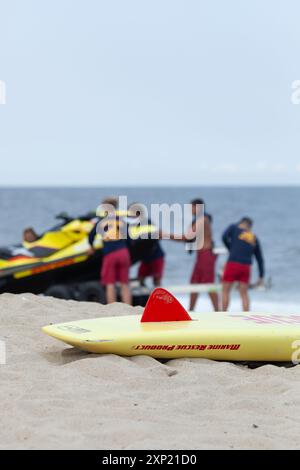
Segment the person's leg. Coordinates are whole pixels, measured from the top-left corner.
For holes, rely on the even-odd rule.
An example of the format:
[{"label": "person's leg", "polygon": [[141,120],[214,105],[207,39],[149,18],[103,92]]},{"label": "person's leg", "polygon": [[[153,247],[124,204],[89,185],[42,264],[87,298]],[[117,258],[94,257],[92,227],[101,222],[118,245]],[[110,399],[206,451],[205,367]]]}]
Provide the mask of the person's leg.
[{"label": "person's leg", "polygon": [[[194,265],[194,266],[190,281],[191,285],[201,282],[201,271],[199,270],[198,255]],[[193,311],[195,308],[199,295],[198,293],[192,292],[191,291],[190,298],[189,311]]]},{"label": "person's leg", "polygon": [[198,293],[191,293],[190,296],[190,304],[189,311],[193,311],[196,305],[199,295]]},{"label": "person's leg", "polygon": [[132,297],[129,285],[128,283],[121,283],[121,298],[122,302],[131,305],[132,303]]},{"label": "person's leg", "polygon": [[219,311],[219,297],[217,292],[210,292],[209,295],[210,298],[214,309],[215,311]]},{"label": "person's leg", "polygon": [[117,276],[120,282],[121,286],[121,299],[123,303],[130,304],[132,303],[132,297],[130,288],[129,283],[130,258],[130,257],[127,249],[123,249],[118,252],[118,263]]},{"label": "person's leg", "polygon": [[247,283],[244,283],[240,282],[239,286],[239,290],[242,302],[243,311],[247,313],[250,309],[250,303],[248,291],[248,287],[249,287]]},{"label": "person's leg", "polygon": [[157,275],[154,275],[153,278],[153,284],[156,288],[157,287],[161,286],[161,276]]},{"label": "person's leg", "polygon": [[138,278],[141,285],[144,286],[145,284],[145,280],[147,276],[147,267],[146,263],[142,262],[141,261],[138,271]]},{"label": "person's leg", "polygon": [[232,283],[227,282],[223,282],[222,289],[222,311],[227,311],[229,306],[230,298],[230,292],[232,287]]},{"label": "person's leg", "polygon": [[[212,253],[212,251],[208,251],[206,255],[206,259],[205,270],[203,275],[203,279],[205,283],[212,284],[214,284],[216,276],[215,277],[215,272],[217,256]],[[209,296],[211,300],[213,307],[215,311],[219,311],[220,309],[219,300],[219,296],[217,292],[209,292]]]},{"label": "person's leg", "polygon": [[111,303],[116,302],[117,298],[116,297],[115,283],[114,266],[114,262],[113,258],[111,254],[109,254],[104,256],[101,271],[101,281],[105,288],[106,294],[106,301],[108,304]]},{"label": "person's leg", "polygon": [[108,304],[116,302],[116,292],[115,285],[113,284],[107,284],[106,287],[106,298],[107,304]]},{"label": "person's leg", "polygon": [[152,264],[153,279],[153,283],[155,287],[157,287],[161,285],[164,269],[164,263],[165,265],[164,257],[163,257],[156,259]]}]

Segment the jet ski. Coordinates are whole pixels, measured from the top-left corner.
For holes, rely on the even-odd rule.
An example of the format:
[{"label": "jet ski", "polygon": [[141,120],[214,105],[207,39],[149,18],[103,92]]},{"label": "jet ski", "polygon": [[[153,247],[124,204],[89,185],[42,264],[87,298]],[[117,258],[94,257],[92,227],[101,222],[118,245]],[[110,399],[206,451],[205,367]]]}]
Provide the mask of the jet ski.
[{"label": "jet ski", "polygon": [[[42,294],[59,298],[86,301],[95,301],[105,304],[105,292],[99,281],[99,276],[102,260],[102,239],[97,237],[94,245],[95,251],[93,255],[89,254],[90,246],[88,242],[88,236],[97,221],[96,214],[91,213],[75,218],[63,213],[58,215],[59,223],[42,234],[33,242],[23,242],[22,244],[9,247],[0,248],[0,293],[13,293],[18,294],[28,292],[36,294]],[[136,286],[133,295],[133,305],[144,305],[148,298],[149,293],[139,291]],[[133,262],[138,261],[139,256],[134,254],[135,248],[130,247]]]}]

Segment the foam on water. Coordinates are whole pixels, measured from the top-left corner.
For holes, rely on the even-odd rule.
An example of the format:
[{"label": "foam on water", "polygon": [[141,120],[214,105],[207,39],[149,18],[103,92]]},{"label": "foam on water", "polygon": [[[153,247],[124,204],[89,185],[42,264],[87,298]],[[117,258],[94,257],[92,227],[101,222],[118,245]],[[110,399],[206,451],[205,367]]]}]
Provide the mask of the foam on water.
[{"label": "foam on water", "polygon": [[[276,302],[270,299],[268,301],[267,294],[264,299],[262,293],[259,293],[259,295],[252,295],[251,306],[251,311],[259,313],[272,314],[300,314],[300,305],[296,303]],[[212,311],[212,308],[209,297],[206,295],[202,295],[198,300],[196,308],[196,312],[203,312]],[[234,293],[230,306],[230,312],[240,312],[242,308],[240,300],[238,296]],[[185,308],[188,308],[189,304],[189,297],[186,295],[176,296]]]}]

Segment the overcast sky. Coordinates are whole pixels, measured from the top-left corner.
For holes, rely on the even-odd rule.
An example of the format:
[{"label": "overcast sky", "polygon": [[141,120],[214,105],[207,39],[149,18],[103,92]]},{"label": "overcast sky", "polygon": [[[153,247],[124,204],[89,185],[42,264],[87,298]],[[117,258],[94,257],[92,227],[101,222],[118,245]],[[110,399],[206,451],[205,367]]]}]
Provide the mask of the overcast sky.
[{"label": "overcast sky", "polygon": [[6,82],[7,104],[0,106],[0,185],[105,185],[176,184],[298,184],[300,180],[300,106],[291,104],[292,82],[300,78],[300,0],[103,0],[0,0],[0,79]]}]

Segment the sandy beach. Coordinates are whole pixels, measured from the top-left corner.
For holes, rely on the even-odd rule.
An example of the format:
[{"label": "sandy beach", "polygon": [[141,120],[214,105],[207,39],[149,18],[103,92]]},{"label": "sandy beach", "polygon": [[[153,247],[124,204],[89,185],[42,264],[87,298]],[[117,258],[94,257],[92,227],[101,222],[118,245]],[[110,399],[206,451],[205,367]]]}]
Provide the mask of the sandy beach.
[{"label": "sandy beach", "polygon": [[39,329],[48,323],[95,317],[139,313],[141,309],[117,304],[106,306],[57,300],[26,294],[17,296],[6,294],[0,296],[1,339],[6,341],[7,353],[7,365],[0,365],[1,377],[0,397],[1,401],[0,449],[228,449],[272,449],[295,448],[300,446],[300,367],[286,368],[269,365],[252,370],[242,366],[205,360],[185,359],[171,360],[164,364],[149,357],[126,358],[117,356],[98,356],[78,351],[43,334]]}]

